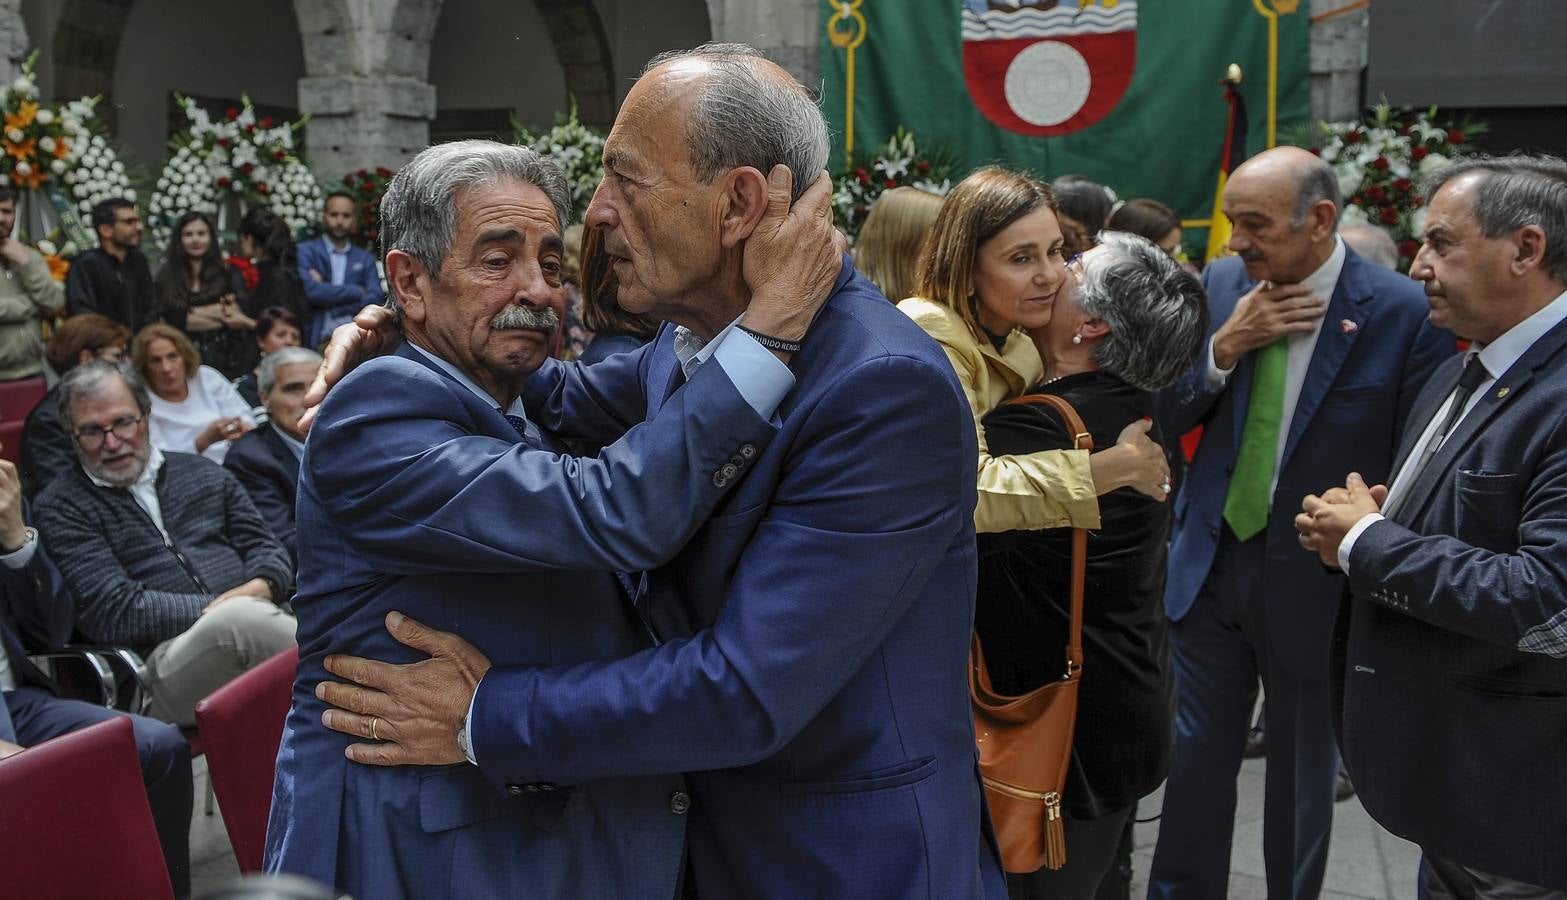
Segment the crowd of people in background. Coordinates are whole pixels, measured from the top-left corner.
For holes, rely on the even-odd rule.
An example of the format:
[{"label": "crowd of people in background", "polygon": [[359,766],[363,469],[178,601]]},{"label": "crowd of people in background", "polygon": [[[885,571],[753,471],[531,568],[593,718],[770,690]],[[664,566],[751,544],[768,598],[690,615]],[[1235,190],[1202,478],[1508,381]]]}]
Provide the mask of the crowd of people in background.
[{"label": "crowd of people in background", "polygon": [[[0,460],[0,755],[102,718],[102,711],[56,698],[24,653],[74,639],[135,649],[147,662],[147,716],[134,719],[143,770],[176,894],[188,894],[189,754],[178,734],[201,697],[296,642],[306,643],[274,799],[267,864],[378,895],[457,896],[445,874],[385,867],[384,855],[423,854],[435,832],[471,829],[494,850],[472,861],[472,885],[527,884],[540,894],[1105,897],[1125,897],[1137,800],[1167,784],[1149,897],[1224,897],[1240,763],[1265,692],[1265,859],[1270,897],[1316,897],[1324,877],[1333,803],[1360,787],[1371,809],[1423,845],[1422,897],[1547,897],[1567,883],[1560,856],[1521,839],[1475,838],[1475,781],[1495,782],[1522,821],[1561,823],[1502,775],[1556,776],[1539,763],[1565,726],[1557,709],[1526,713],[1470,696],[1563,697],[1562,454],[1557,399],[1567,301],[1567,165],[1543,156],[1469,162],[1428,183],[1432,221],[1408,279],[1386,231],[1337,226],[1344,202],[1330,166],[1296,147],[1262,151],[1232,172],[1223,197],[1232,254],[1194,266],[1176,213],[1154,197],[1122,200],[1093,180],[984,166],[940,196],[907,186],[883,193],[843,261],[820,217],[789,212],[826,206],[825,125],[800,85],[747,48],[718,45],[653,61],[605,145],[610,178],[572,229],[559,170],[529,150],[473,141],[428,149],[395,178],[384,207],[385,264],[352,242],[357,208],[346,193],[326,197],[319,236],[300,242],[264,207],[246,211],[227,250],[211,215],[178,216],[155,272],[140,248],[144,226],[134,203],[109,199],[90,213],[99,246],[79,256],[61,286],[35,252],[9,237],[16,201],[0,186],[0,381],[49,378],[11,464]],[[1061,805],[1066,865],[1003,872],[983,800],[964,675],[971,633],[998,692],[1015,697],[1079,674],[1066,656],[1074,529],[1088,529],[1079,711]],[[430,685],[379,673],[374,701],[328,653],[407,663],[406,644],[479,676],[421,720]],[[697,98],[726,91],[771,102],[720,128]],[[301,419],[329,340],[333,391],[308,442]],[[488,603],[523,579],[539,597],[574,591],[569,612]],[[740,127],[792,138],[777,150],[723,138]],[[1067,399],[1085,423],[1077,434],[1041,395]],[[1475,421],[1489,417],[1518,434],[1481,440]],[[1426,746],[1378,732],[1389,714]],[[394,763],[447,765],[415,783]],[[452,211],[444,226],[420,205],[435,195]],[[1464,671],[1444,676],[1427,643]],[[1535,745],[1496,739],[1517,726]]]}]

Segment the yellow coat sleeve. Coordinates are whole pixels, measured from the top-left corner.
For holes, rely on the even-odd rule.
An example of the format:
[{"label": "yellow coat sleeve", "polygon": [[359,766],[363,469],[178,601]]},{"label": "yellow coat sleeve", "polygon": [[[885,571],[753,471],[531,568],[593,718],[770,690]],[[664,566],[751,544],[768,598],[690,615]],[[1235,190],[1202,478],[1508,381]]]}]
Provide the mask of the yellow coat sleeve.
[{"label": "yellow coat sleeve", "polygon": [[1086,450],[1051,450],[1022,455],[991,456],[980,420],[990,411],[989,398],[979,396],[976,385],[982,376],[974,369],[984,361],[959,352],[945,342],[940,342],[955,370],[973,414],[978,450],[978,499],[975,514],[976,531],[983,533],[1065,527],[1100,528],[1100,514]]}]

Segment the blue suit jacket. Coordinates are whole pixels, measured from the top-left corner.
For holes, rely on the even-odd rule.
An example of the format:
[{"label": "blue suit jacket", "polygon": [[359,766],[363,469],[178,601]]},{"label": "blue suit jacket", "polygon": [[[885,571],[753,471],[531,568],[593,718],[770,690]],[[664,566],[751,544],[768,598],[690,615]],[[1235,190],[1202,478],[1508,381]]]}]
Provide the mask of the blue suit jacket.
[{"label": "blue suit jacket", "polygon": [[235,476],[247,493],[272,534],[285,548],[297,566],[298,557],[296,543],[295,511],[300,462],[278,434],[272,424],[266,423],[235,441],[225,457],[223,465]]},{"label": "blue suit jacket", "polygon": [[[1343,484],[1348,472],[1359,471],[1370,485],[1385,481],[1411,404],[1438,364],[1455,354],[1455,337],[1430,324],[1422,288],[1412,279],[1364,260],[1346,247],[1346,259],[1322,326],[1289,429],[1265,535],[1269,576],[1267,639],[1286,667],[1299,676],[1325,680],[1336,597],[1342,589],[1342,576],[1328,573],[1312,555],[1301,551],[1293,521],[1305,495]],[[1239,449],[1255,366],[1255,352],[1244,355],[1225,386],[1216,392],[1207,388],[1205,352],[1188,377],[1160,395],[1161,424],[1167,434],[1182,434],[1201,423],[1205,429],[1175,506],[1169,578],[1165,590],[1166,613],[1172,621],[1184,618],[1209,574],[1218,544],[1226,495]],[[1255,285],[1238,257],[1225,257],[1210,264],[1202,276],[1210,303],[1210,327],[1214,332],[1227,320],[1240,297]]]},{"label": "blue suit jacket", "polygon": [[[699,894],[715,897],[1005,897],[1005,888],[982,800],[965,673],[977,573],[973,523],[976,448],[970,411],[942,350],[846,262],[838,283],[792,365],[799,381],[781,409],[780,437],[756,456],[736,455],[714,480],[742,473],[746,479],[671,564],[650,573],[649,611],[664,643],[617,662],[492,669],[479,688],[473,717],[479,766],[495,781],[579,783],[608,775],[687,771],[692,790],[690,858]],[[553,365],[529,382],[530,410],[588,440],[603,440],[682,399],[671,327],[666,325],[653,344],[588,367]]]},{"label": "blue suit jacket", "polygon": [[[1394,519],[1368,527],[1353,546],[1347,597],[1336,640],[1335,686],[1342,697],[1342,748],[1360,798],[1378,823],[1443,858],[1529,883],[1567,891],[1567,780],[1562,759],[1567,737],[1567,423],[1567,327],[1566,322],[1546,334],[1489,388],[1418,477]],[[1439,370],[1415,406],[1401,459],[1457,383],[1461,362],[1456,358]]]},{"label": "blue suit jacket", "polygon": [[409,663],[421,655],[395,642],[383,627],[385,613],[397,609],[437,628],[459,632],[497,664],[558,665],[625,656],[645,644],[646,634],[609,571],[657,566],[671,557],[724,494],[708,474],[741,447],[765,447],[777,429],[756,416],[719,367],[700,373],[677,405],[594,460],[576,460],[524,443],[501,413],[409,347],[359,367],[333,390],[310,434],[299,485],[300,572],[295,606],[301,659],[278,762],[266,857],[268,870],[304,873],[361,897],[596,896],[670,898],[679,873],[685,819],[671,811],[670,796],[683,785],[679,776],[605,777],[566,791],[497,791],[473,766],[380,768],[350,764],[342,754],[349,739],[320,725],[322,705],[313,695],[327,653],[340,652]]},{"label": "blue suit jacket", "polygon": [[[367,250],[350,245],[343,284],[333,284],[328,238],[323,235],[297,245],[298,271],[313,313],[303,336],[305,347],[317,347],[329,337],[334,328],[351,320],[354,314],[366,305],[381,303],[384,298],[375,258]],[[323,279],[318,283],[310,274],[313,269]]]}]

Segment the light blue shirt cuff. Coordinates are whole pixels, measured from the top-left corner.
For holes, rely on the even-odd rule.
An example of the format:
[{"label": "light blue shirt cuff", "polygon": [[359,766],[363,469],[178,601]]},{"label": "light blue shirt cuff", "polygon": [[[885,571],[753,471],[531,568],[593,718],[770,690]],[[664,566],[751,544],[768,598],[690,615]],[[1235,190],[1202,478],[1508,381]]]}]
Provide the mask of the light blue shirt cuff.
[{"label": "light blue shirt cuff", "polygon": [[1383,521],[1385,517],[1379,513],[1369,513],[1356,522],[1346,534],[1339,546],[1337,556],[1340,569],[1347,575],[1349,571],[1349,562],[1354,544],[1365,530],[1377,522]]},{"label": "light blue shirt cuff", "polygon": [[1206,370],[1206,385],[1210,391],[1217,391],[1223,389],[1234,370],[1233,366],[1229,369],[1220,369],[1216,362],[1214,352],[1214,338],[1210,338],[1207,345],[1206,359],[1207,363]]},{"label": "light blue shirt cuff", "polygon": [[738,328],[732,328],[716,349],[713,357],[723,369],[744,399],[763,420],[770,420],[779,405],[796,383],[791,370],[769,350],[763,347],[748,334]]},{"label": "light blue shirt cuff", "polygon": [[[472,727],[474,707],[476,703],[478,687],[476,686],[474,694],[463,722],[464,739],[461,747],[468,762],[473,765],[477,765],[476,757],[473,747]],[[480,683],[482,686],[482,677]]]},{"label": "light blue shirt cuff", "polygon": [[9,553],[0,554],[0,564],[7,568],[15,570],[25,568],[31,561],[36,551],[38,543],[38,536],[35,529],[27,527],[24,544],[16,550]]}]

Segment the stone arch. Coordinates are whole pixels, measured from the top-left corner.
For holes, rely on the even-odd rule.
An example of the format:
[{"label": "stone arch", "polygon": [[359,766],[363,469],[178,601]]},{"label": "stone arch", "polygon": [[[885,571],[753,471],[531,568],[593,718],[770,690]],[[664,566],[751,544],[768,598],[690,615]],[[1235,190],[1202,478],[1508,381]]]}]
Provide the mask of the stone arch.
[{"label": "stone arch", "polygon": [[581,120],[588,125],[606,130],[612,122],[616,107],[614,65],[602,20],[594,4],[571,0],[533,0],[547,27],[564,73],[568,96],[575,98]]}]

